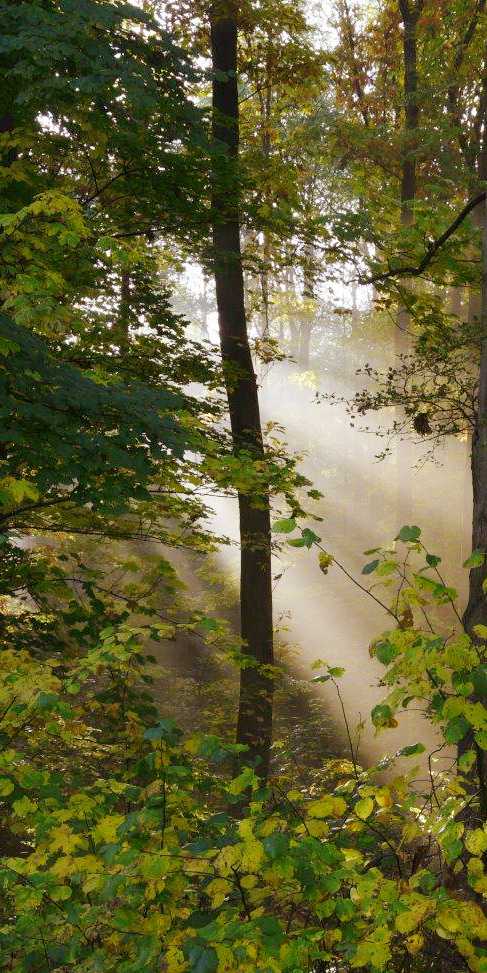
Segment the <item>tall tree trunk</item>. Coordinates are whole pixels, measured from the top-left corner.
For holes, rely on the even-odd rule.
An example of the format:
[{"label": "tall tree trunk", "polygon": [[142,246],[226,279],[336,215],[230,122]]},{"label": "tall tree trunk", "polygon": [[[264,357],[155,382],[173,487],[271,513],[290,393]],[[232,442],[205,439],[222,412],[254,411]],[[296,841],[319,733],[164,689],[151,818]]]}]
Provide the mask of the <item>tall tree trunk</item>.
[{"label": "tall tree trunk", "polygon": [[[473,550],[479,549],[487,553],[487,200],[473,210],[474,223],[481,229],[481,284],[477,318],[481,345],[478,384],[478,397],[476,419],[472,440],[471,458],[473,498],[472,531]],[[467,631],[471,632],[474,625],[480,623],[487,624],[487,600],[482,587],[484,581],[487,577],[487,564],[470,572],[469,587],[469,598],[464,617],[464,623]],[[479,148],[477,173],[481,188],[485,188],[487,180],[487,135],[485,131],[486,112],[484,116],[484,133]],[[487,113],[487,70],[484,65],[484,104]]]},{"label": "tall tree trunk", "polygon": [[[231,0],[213,5],[211,12],[211,40],[213,75],[213,134],[216,146],[226,151],[215,153],[214,188],[213,254],[221,348],[234,449],[237,454],[245,450],[253,459],[261,460],[264,456],[257,386],[249,345],[244,302],[244,286],[241,256],[237,173],[239,134],[239,112],[237,78],[237,4]],[[238,492],[241,557],[240,599],[241,603],[241,632],[246,652],[255,664],[241,670],[237,741],[249,747],[243,761],[255,764],[261,777],[267,775],[272,734],[272,680],[262,667],[273,664],[270,504],[267,492],[257,499],[242,492]]]},{"label": "tall tree trunk", "polygon": [[[466,631],[475,639],[474,627],[478,624],[487,624],[487,592],[483,589],[487,578],[487,201],[483,205],[482,268],[480,323],[481,348],[480,357],[477,412],[471,451],[471,460],[473,495],[472,548],[484,552],[486,559],[485,563],[479,567],[471,569],[469,579],[469,597],[463,620]],[[482,819],[487,820],[487,752],[477,747],[477,771],[480,793]],[[461,743],[460,750],[467,749],[473,745],[470,733],[466,740]]]},{"label": "tall tree trunk", "polygon": [[[416,159],[419,116],[417,55],[417,26],[424,0],[398,0],[403,24],[403,61],[404,83],[404,125],[401,167],[401,225],[406,228],[414,222],[414,205],[417,188],[417,170]],[[401,306],[398,311],[396,335],[396,352],[401,353],[408,352],[410,345],[409,335],[411,319],[407,306]]]},{"label": "tall tree trunk", "polygon": [[[418,128],[420,115],[418,93],[417,36],[417,27],[424,0],[398,0],[403,26],[403,61],[404,125],[401,152],[401,179],[400,192],[401,226],[405,229],[414,223],[414,207],[417,191],[417,168]],[[396,465],[397,489],[397,515],[399,520],[408,523],[412,517],[414,504],[413,491],[413,475],[414,455],[411,445],[406,440],[398,445]],[[403,286],[403,303],[399,306],[394,335],[394,350],[396,355],[407,355],[411,353],[411,316],[408,306],[408,295],[412,292],[413,282],[405,280]]]}]

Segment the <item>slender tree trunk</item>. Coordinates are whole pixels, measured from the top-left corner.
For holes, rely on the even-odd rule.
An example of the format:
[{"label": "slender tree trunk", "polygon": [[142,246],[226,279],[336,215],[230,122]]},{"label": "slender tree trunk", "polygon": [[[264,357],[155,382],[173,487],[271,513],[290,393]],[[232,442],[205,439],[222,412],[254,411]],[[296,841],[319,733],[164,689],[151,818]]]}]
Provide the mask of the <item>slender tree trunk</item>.
[{"label": "slender tree trunk", "polygon": [[121,274],[121,278],[119,312],[116,324],[116,339],[118,343],[121,356],[127,351],[129,340],[130,309],[131,303],[131,281],[130,274],[126,271]]},{"label": "slender tree trunk", "polygon": [[[245,450],[253,459],[261,460],[264,456],[256,379],[249,346],[244,301],[244,286],[240,244],[240,224],[236,167],[238,161],[239,115],[237,76],[237,4],[228,0],[211,8],[211,40],[213,71],[213,135],[217,149],[214,168],[214,218],[213,231],[214,267],[221,348],[234,449],[237,454]],[[243,761],[255,764],[261,777],[267,775],[272,734],[272,680],[262,667],[273,664],[270,505],[266,492],[257,499],[241,491],[238,496],[240,527],[241,561],[240,597],[241,601],[241,635],[246,644],[245,651],[255,664],[241,670],[237,741],[249,747]]]},{"label": "slender tree trunk", "polygon": [[[423,5],[423,0],[399,0],[399,4],[403,25],[404,113],[404,126],[401,168],[401,225],[406,228],[414,222],[414,205],[417,188],[417,170],[416,159],[419,116],[417,50],[417,25]],[[411,316],[406,306],[401,306],[398,311],[396,335],[396,353],[406,353],[410,346],[410,332]]]},{"label": "slender tree trunk", "polygon": [[[486,554],[486,561],[482,566],[471,569],[469,579],[469,597],[463,620],[466,631],[475,639],[474,627],[478,624],[487,624],[487,592],[483,589],[487,578],[487,200],[484,204],[482,244],[482,268],[480,326],[481,345],[478,390],[478,399],[476,421],[472,441],[471,460],[473,495],[472,546],[473,550],[480,550]],[[477,747],[477,769],[480,791],[481,812],[483,819],[487,820],[487,752]],[[468,749],[472,745],[471,734],[460,746],[460,750]]]},{"label": "slender tree trunk", "polygon": [[[414,207],[417,191],[417,168],[418,128],[420,115],[418,93],[417,36],[417,26],[424,0],[398,0],[403,26],[403,62],[404,124],[401,153],[401,181],[400,190],[401,226],[406,229],[414,223]],[[398,445],[396,465],[397,487],[397,516],[400,521],[408,523],[413,513],[413,475],[414,455],[412,447],[407,440]],[[411,316],[408,306],[408,295],[412,293],[414,284],[410,279],[403,282],[403,301],[398,310],[394,335],[394,350],[396,355],[407,355],[411,353]]]},{"label": "slender tree trunk", "polygon": [[448,288],[448,309],[449,313],[454,315],[459,318],[461,318],[463,314],[463,289],[458,286],[454,285]]},{"label": "slender tree trunk", "polygon": [[304,269],[303,297],[309,306],[305,308],[305,312],[300,329],[299,358],[299,363],[303,368],[308,369],[310,362],[310,352],[311,336],[313,324],[313,313],[312,306],[315,295],[314,290],[315,286],[314,261],[313,245],[308,245],[306,249]]},{"label": "slender tree trunk", "polygon": [[209,306],[208,303],[208,281],[206,275],[203,275],[201,299],[201,336],[203,340],[209,340],[208,319]]}]

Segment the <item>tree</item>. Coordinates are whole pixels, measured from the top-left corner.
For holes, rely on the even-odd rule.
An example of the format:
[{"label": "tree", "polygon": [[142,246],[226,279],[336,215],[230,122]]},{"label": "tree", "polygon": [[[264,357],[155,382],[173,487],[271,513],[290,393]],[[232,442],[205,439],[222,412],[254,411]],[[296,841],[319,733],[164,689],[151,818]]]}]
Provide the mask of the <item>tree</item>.
[{"label": "tree", "polygon": [[[245,311],[238,197],[238,177],[239,113],[237,78],[238,5],[230,1],[213,5],[211,12],[211,41],[213,81],[213,132],[215,141],[213,214],[213,256],[222,358],[235,456],[253,464],[262,464],[265,458],[260,417],[257,384],[249,345]],[[260,761],[258,770],[265,777],[268,769],[272,731],[272,677],[270,668],[274,662],[272,603],[270,508],[269,492],[265,488],[260,496],[253,496],[242,490],[238,492],[241,557],[240,593],[241,633],[251,664],[242,668],[237,735],[237,741],[248,746],[245,760]]]}]

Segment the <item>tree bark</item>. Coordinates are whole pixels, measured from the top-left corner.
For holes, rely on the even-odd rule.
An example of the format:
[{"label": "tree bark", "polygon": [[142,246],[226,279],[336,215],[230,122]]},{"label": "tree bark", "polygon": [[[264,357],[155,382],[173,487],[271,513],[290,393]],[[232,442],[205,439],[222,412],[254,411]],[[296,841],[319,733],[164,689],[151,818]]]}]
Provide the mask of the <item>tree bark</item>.
[{"label": "tree bark", "polygon": [[[417,168],[416,159],[419,116],[417,55],[417,26],[423,5],[423,0],[398,0],[403,24],[403,61],[404,83],[404,125],[401,166],[401,187],[400,191],[401,211],[401,225],[406,228],[414,222],[414,205],[417,189]],[[398,313],[395,345],[397,354],[408,353],[409,344],[411,316],[406,306],[400,306]]]},{"label": "tree bark", "polygon": [[[481,566],[471,569],[469,579],[469,598],[463,619],[465,630],[475,639],[474,627],[478,624],[487,624],[487,594],[483,586],[487,578],[487,200],[483,203],[482,266],[480,324],[481,345],[479,374],[477,412],[471,448],[471,463],[473,494],[472,549],[484,551],[486,558],[486,562]],[[487,820],[487,752],[477,747],[477,772],[480,792],[481,812],[483,820]],[[460,752],[472,746],[471,733],[466,741],[462,741]]]},{"label": "tree bark", "polygon": [[[237,176],[239,133],[239,110],[237,80],[237,3],[228,0],[210,8],[213,77],[213,132],[215,147],[213,212],[213,255],[221,349],[234,450],[237,455],[245,453],[253,460],[263,460],[264,454],[257,385],[248,339],[240,240],[240,221]],[[272,733],[272,708],[273,680],[263,667],[273,665],[270,503],[267,492],[257,498],[240,491],[238,495],[241,557],[240,597],[241,613],[241,634],[245,644],[244,650],[254,664],[241,670],[239,709],[237,725],[237,742],[248,746],[242,761],[255,765],[260,776],[267,777]]]}]

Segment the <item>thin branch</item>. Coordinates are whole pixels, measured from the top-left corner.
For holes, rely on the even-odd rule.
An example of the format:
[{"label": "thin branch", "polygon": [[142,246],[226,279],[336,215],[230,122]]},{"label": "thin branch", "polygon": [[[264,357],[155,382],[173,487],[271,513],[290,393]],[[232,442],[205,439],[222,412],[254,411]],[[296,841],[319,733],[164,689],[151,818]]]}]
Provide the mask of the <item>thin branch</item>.
[{"label": "thin branch", "polygon": [[486,199],[487,191],[482,191],[470,200],[460,212],[455,219],[449,226],[436,240],[429,244],[425,254],[417,266],[407,265],[396,269],[374,275],[368,278],[359,278],[360,284],[370,284],[398,277],[419,277],[448,240],[456,231],[474,208]]}]

